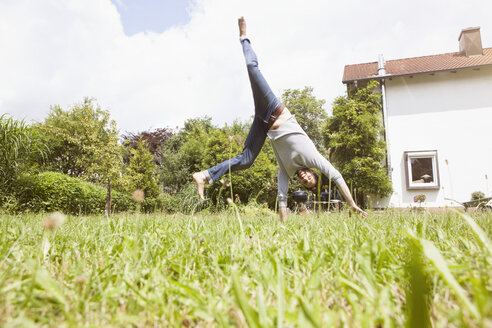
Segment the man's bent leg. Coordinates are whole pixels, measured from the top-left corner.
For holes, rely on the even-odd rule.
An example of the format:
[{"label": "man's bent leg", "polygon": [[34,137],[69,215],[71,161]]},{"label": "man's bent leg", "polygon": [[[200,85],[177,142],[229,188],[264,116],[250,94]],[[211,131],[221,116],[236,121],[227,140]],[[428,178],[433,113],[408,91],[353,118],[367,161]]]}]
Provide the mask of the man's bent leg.
[{"label": "man's bent leg", "polygon": [[[219,179],[230,170],[233,172],[249,168],[254,162],[262,148],[266,138],[263,127],[264,123],[257,118],[255,118],[245,142],[244,147],[242,152],[230,160],[226,160],[221,163],[202,172],[195,173],[193,176],[199,190],[199,196],[202,182],[203,180],[203,185],[207,182],[211,184]],[[202,173],[199,175],[195,175],[195,174]]]},{"label": "man's bent leg", "polygon": [[224,161],[221,163],[207,170],[210,175],[212,182],[217,180],[229,171],[229,167],[232,173],[233,172],[246,169],[251,166],[261,150],[266,138],[266,134],[263,127],[264,123],[257,118],[255,118],[249,132],[244,145],[243,151],[232,159]]}]

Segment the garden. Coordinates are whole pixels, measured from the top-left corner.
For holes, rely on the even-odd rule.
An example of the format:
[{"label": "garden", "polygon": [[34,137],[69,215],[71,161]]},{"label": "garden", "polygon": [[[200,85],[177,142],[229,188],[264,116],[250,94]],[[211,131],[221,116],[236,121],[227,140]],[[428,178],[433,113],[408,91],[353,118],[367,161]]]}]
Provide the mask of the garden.
[{"label": "garden", "polygon": [[[343,210],[332,212],[314,211],[305,215],[291,214],[286,223],[281,223],[276,212],[277,166],[272,148],[267,144],[249,169],[226,176],[206,188],[207,202],[199,201],[191,174],[232,157],[241,151],[250,123],[237,121],[219,128],[207,117],[190,119],[178,130],[166,128],[120,135],[108,111],[100,109],[94,99],[87,99],[67,109],[54,105],[45,121],[30,124],[2,114],[0,122],[0,326],[13,327],[46,326],[224,327],[231,326],[270,327],[492,327],[491,212],[479,211],[470,215],[460,212],[431,213],[419,206],[418,211],[370,210],[367,220]],[[285,91],[282,99],[318,148],[343,174],[358,204],[363,206],[368,195],[385,196],[393,191],[384,165],[385,143],[381,140],[380,97],[368,85],[353,94],[335,99],[332,116],[328,118],[322,107],[325,103],[313,97],[311,88]],[[289,195],[301,186],[292,178]],[[294,211],[292,198],[288,206]]]}]

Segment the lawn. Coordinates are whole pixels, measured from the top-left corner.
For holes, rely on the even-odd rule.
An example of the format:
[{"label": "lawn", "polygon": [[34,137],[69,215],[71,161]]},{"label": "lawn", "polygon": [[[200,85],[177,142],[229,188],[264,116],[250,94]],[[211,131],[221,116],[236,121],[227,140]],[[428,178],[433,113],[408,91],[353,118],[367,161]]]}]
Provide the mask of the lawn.
[{"label": "lawn", "polygon": [[108,326],[165,327],[174,326],[213,327],[217,326],[298,327],[400,327],[405,326],[424,327],[428,316],[433,327],[492,327],[492,257],[490,245],[492,214],[472,214],[472,221],[457,213],[442,214],[385,212],[371,214],[367,220],[345,214],[290,215],[288,223],[281,224],[273,212],[244,207],[240,212],[200,213],[193,215],[151,215],[129,214],[115,215],[109,220],[102,216],[68,217],[65,223],[53,231],[43,229],[43,215],[0,216],[0,326]]}]

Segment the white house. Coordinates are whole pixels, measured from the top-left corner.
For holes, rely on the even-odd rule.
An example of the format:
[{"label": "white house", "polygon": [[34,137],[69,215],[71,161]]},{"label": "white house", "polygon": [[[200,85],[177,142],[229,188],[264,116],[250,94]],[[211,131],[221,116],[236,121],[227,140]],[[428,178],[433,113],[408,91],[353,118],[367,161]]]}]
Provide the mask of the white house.
[{"label": "white house", "polygon": [[391,178],[394,192],[390,197],[373,201],[373,207],[406,207],[415,206],[414,196],[422,194],[426,196],[424,206],[433,207],[458,206],[454,200],[461,202],[471,200],[471,192],[482,191],[489,198],[492,194],[492,48],[482,48],[480,32],[480,28],[468,28],[461,31],[459,38],[459,52],[385,61],[381,55],[378,62],[350,65],[345,66],[343,82],[349,88],[362,86],[370,80],[379,80],[383,101],[383,114],[387,147],[388,172]]}]

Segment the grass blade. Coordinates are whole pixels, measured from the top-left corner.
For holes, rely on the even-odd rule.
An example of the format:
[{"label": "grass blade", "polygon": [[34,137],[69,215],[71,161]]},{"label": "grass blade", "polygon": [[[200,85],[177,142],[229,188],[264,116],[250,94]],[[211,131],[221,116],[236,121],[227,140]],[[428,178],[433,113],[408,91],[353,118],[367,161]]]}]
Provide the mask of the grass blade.
[{"label": "grass blade", "polygon": [[315,317],[315,316],[311,310],[308,306],[303,300],[300,296],[297,297],[302,309],[303,313],[313,327],[317,327],[315,328],[321,327],[321,325]]},{"label": "grass blade", "polygon": [[278,328],[282,327],[283,322],[284,318],[284,311],[285,293],[283,268],[279,260],[277,258],[275,259],[277,270],[277,283],[278,281],[277,288],[278,288],[277,295],[278,307],[277,326]]},{"label": "grass blade", "polygon": [[410,275],[410,285],[406,292],[407,316],[407,320],[406,327],[411,328],[428,328],[432,327],[430,319],[429,302],[431,298],[430,292],[427,283],[427,277],[425,273],[425,266],[423,262],[423,255],[421,247],[410,241],[409,244],[411,253],[407,269]]},{"label": "grass blade", "polygon": [[68,303],[60,286],[51,276],[46,270],[46,269],[42,267],[38,267],[35,274],[35,284],[39,289],[44,291],[53,300],[60,304],[63,311],[68,315]]},{"label": "grass blade", "polygon": [[408,235],[415,241],[419,244],[422,249],[424,256],[431,262],[434,267],[439,273],[448,286],[452,289],[458,298],[461,302],[470,312],[474,317],[480,319],[480,315],[477,309],[468,299],[465,294],[464,290],[458,283],[454,277],[451,273],[445,260],[440,253],[433,243],[427,240],[415,237],[411,232],[408,232]]},{"label": "grass blade", "polygon": [[206,302],[202,295],[198,291],[191,287],[174,280],[170,278],[167,278],[167,281],[172,284],[180,288],[184,293],[184,294],[189,296],[195,300],[201,305],[207,304],[206,303]]},{"label": "grass blade", "polygon": [[257,311],[252,307],[249,304],[246,296],[239,281],[239,279],[236,271],[234,270],[232,273],[232,280],[233,290],[236,302],[241,310],[244,316],[249,327],[261,327],[259,320],[259,316]]},{"label": "grass blade", "polygon": [[459,212],[455,210],[458,213],[465,219],[465,221],[470,227],[474,233],[477,239],[481,246],[487,248],[488,252],[492,255],[492,244],[485,233],[472,218],[468,215],[464,213]]}]

